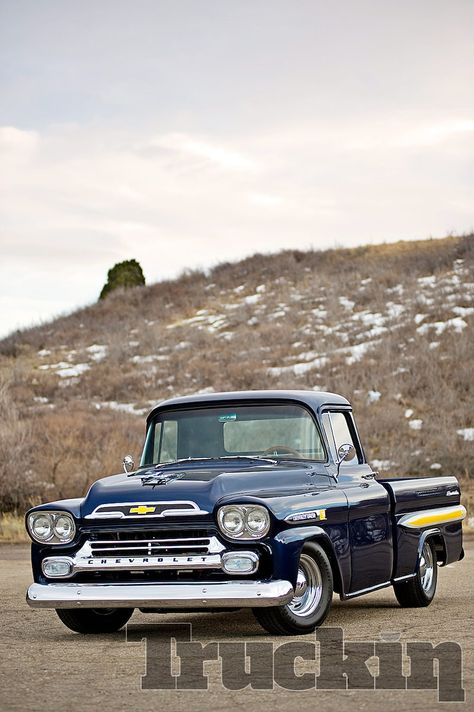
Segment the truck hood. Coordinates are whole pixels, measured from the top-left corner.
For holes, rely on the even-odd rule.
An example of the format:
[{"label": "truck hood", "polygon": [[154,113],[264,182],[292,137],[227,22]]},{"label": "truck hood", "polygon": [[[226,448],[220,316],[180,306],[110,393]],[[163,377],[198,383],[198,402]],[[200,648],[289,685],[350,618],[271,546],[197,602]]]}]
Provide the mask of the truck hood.
[{"label": "truck hood", "polygon": [[[281,461],[274,464],[236,464],[219,462],[203,465],[187,465],[158,471],[155,467],[140,469],[132,473],[124,473],[100,479],[94,483],[83,501],[81,509],[82,518],[92,514],[97,507],[106,504],[131,504],[185,501],[194,502],[202,512],[212,512],[218,502],[249,498],[265,499],[308,492],[309,487],[320,490],[330,489],[335,482],[327,475],[321,473],[321,464],[316,469],[313,463],[292,461]],[[156,483],[156,473],[163,478],[159,484],[146,483],[147,478],[153,476]]]}]

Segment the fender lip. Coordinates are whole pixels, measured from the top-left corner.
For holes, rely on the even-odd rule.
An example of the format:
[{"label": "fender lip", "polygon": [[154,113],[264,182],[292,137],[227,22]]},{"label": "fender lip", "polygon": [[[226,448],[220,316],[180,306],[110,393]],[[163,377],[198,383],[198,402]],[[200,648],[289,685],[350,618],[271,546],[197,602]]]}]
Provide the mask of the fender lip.
[{"label": "fender lip", "polygon": [[183,610],[193,608],[267,607],[284,605],[294,597],[294,589],[290,582],[285,580],[251,581],[234,581],[167,584],[110,584],[58,583],[45,584],[33,583],[27,591],[26,600],[30,607],[59,609],[64,608],[179,608]]}]

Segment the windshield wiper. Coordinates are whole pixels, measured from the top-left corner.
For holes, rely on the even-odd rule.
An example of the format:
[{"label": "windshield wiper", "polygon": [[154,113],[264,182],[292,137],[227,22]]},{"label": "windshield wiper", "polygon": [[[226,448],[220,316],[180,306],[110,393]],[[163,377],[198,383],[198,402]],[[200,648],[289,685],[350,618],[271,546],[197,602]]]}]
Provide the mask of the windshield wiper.
[{"label": "windshield wiper", "polygon": [[[277,460],[265,457],[242,455],[231,456],[210,457],[188,458],[181,458],[169,462],[157,464],[153,467],[157,470],[162,470],[179,465],[190,463],[205,462],[228,460],[240,460],[265,462],[271,464],[277,464]],[[128,477],[134,476],[141,473],[137,471],[128,474]]]},{"label": "windshield wiper", "polygon": [[227,456],[223,456],[216,458],[211,458],[209,459],[222,460],[239,460],[244,459],[242,460],[261,461],[268,462],[276,465],[276,460],[271,458],[258,456],[258,455],[253,456],[251,455],[229,455]]}]

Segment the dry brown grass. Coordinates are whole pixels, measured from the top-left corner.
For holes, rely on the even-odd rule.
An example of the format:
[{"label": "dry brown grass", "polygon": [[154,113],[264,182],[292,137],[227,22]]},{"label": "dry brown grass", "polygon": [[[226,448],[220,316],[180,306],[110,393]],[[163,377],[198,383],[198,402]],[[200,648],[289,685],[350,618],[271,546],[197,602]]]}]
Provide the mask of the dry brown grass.
[{"label": "dry brown grass", "polygon": [[24,517],[15,513],[6,513],[4,514],[0,514],[0,542],[5,543],[26,543],[31,541],[25,529]]},{"label": "dry brown grass", "polygon": [[[114,293],[104,301],[45,325],[11,335],[0,344],[0,404],[3,416],[0,426],[0,505],[8,511],[25,507],[34,501],[82,495],[93,479],[119,470],[122,456],[130,450],[137,458],[143,436],[144,418],[96,406],[111,401],[147,409],[153,401],[206,389],[229,390],[264,388],[322,388],[342,393],[352,400],[369,459],[389,460],[391,475],[453,474],[466,479],[474,472],[474,448],[455,431],[473,426],[472,368],[474,363],[471,314],[462,317],[468,326],[458,333],[451,326],[436,337],[434,328],[419,334],[414,315],[424,313],[423,323],[445,322],[454,317],[453,307],[471,307],[474,296],[474,237],[462,237],[325,251],[288,251],[275,255],[257,255],[235,264],[221,264],[207,275],[198,271],[144,288]],[[60,362],[87,363],[91,367],[76,379],[61,379],[54,370],[40,367]],[[361,359],[348,365],[345,350],[367,339],[374,343]],[[366,337],[373,324],[363,322],[367,314],[380,314],[385,330],[378,336]],[[86,348],[93,344],[105,344],[108,349],[107,358],[95,362]],[[423,423],[422,430],[411,430],[404,412],[410,408]],[[294,366],[311,360],[307,353],[328,358],[308,371]],[[368,392],[374,389],[382,394],[378,402],[368,404]],[[403,307],[401,315],[388,318],[391,303]],[[435,276],[436,286],[420,283],[417,278]],[[355,303],[351,310],[338,301],[341,296]],[[51,355],[39,356],[40,349],[51,351]],[[268,369],[287,367],[287,371],[273,372]]]}]

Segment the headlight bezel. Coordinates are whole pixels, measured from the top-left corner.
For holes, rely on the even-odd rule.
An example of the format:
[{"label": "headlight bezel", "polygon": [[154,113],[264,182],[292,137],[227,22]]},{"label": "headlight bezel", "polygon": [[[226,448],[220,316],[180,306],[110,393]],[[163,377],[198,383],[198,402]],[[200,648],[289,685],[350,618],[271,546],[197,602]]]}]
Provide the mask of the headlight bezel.
[{"label": "headlight bezel", "polygon": [[[26,528],[31,539],[37,544],[54,545],[58,546],[71,543],[75,538],[77,530],[75,519],[73,515],[65,510],[38,510],[28,513],[26,520]],[[39,536],[35,531],[34,525],[36,519],[45,518],[50,522],[50,531],[48,535],[44,537]],[[68,536],[60,535],[56,528],[57,522],[64,518],[70,521],[71,526]]]},{"label": "headlight bezel", "polygon": [[[259,540],[264,538],[270,530],[271,524],[270,514],[267,508],[262,505],[252,504],[230,504],[219,507],[217,514],[217,520],[220,532],[229,539],[240,541]],[[224,525],[224,517],[230,510],[235,510],[239,511],[242,517],[244,525],[242,530],[236,534],[230,532]],[[255,510],[264,515],[265,521],[265,527],[260,531],[252,530],[248,525],[248,515]]]}]

